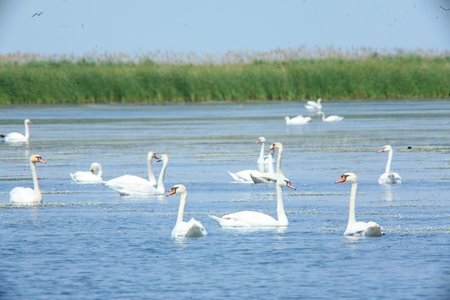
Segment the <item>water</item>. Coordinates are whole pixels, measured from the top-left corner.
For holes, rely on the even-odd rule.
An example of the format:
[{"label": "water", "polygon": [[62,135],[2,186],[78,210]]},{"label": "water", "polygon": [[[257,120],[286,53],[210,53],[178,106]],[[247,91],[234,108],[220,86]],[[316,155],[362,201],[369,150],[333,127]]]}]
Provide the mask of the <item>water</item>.
[{"label": "water", "polygon": [[[32,139],[29,145],[0,144],[0,233],[1,237],[0,298],[13,299],[113,299],[117,298],[178,299],[220,299],[229,298],[252,299],[343,299],[445,299],[449,298],[450,266],[450,101],[391,101],[387,102],[358,102],[324,103],[324,112],[344,116],[342,123],[328,124],[316,120],[306,126],[286,127],[282,117],[306,112],[301,103],[133,106],[58,106],[1,108],[0,113],[0,132],[23,131],[23,118],[32,119]],[[137,199],[123,198],[102,185],[81,185],[70,181],[69,172],[88,169],[91,162],[98,161],[103,165],[106,180],[126,173],[146,177],[146,153],[150,150],[168,153],[170,158],[165,187],[180,183],[186,185],[189,192],[185,218],[196,217],[210,233],[205,237],[176,242],[169,237],[176,218],[179,201],[178,196]],[[259,149],[255,142],[258,136],[265,136],[268,142],[279,141],[284,143],[283,172],[298,188],[284,192],[285,205],[290,223],[286,232],[274,230],[243,232],[221,229],[207,214],[221,215],[241,210],[258,210],[275,216],[275,190],[273,185],[249,185],[232,183],[227,171],[255,168]],[[347,209],[350,185],[333,183],[345,171],[356,171],[360,181],[356,207],[358,220],[374,221],[382,225],[386,235],[379,238],[348,239],[342,235],[347,221]],[[38,207],[24,208],[9,206],[9,192],[14,186],[32,186],[27,159],[31,153],[39,153],[47,159],[47,164],[38,166],[41,188],[44,193],[44,204]],[[378,186],[377,178],[383,171],[388,155],[375,151],[386,143],[394,146],[393,169],[402,176],[403,184],[391,187]]]}]

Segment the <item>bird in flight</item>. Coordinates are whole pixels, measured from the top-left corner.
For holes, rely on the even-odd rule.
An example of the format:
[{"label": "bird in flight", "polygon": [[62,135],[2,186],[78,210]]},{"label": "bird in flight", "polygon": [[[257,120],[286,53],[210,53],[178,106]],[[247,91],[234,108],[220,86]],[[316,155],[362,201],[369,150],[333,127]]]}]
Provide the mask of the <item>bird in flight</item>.
[{"label": "bird in flight", "polygon": [[38,12],[40,13],[36,12],[31,16],[32,18],[38,16],[42,15],[43,13],[43,11]]}]

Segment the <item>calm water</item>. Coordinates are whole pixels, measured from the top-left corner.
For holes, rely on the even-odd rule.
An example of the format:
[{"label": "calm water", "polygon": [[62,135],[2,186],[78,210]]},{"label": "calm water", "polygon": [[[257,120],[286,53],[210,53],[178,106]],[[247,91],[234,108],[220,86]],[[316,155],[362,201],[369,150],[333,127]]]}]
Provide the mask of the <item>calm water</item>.
[{"label": "calm water", "polygon": [[[450,101],[392,102],[323,103],[325,113],[345,116],[341,123],[329,124],[316,120],[305,126],[285,126],[284,115],[307,114],[301,103],[137,106],[62,106],[0,109],[0,132],[23,131],[23,118],[32,119],[32,139],[29,145],[0,144],[0,233],[1,237],[0,298],[18,299],[111,299],[118,298],[179,299],[301,299],[339,298],[354,299],[448,299],[450,292]],[[185,218],[196,217],[210,233],[205,237],[174,242],[170,236],[176,217],[179,201],[178,196],[137,199],[122,198],[102,185],[80,185],[71,181],[69,172],[88,169],[91,162],[101,162],[107,180],[127,173],[146,177],[146,153],[150,150],[168,153],[170,157],[165,189],[176,183],[186,184],[189,193]],[[240,210],[256,210],[275,215],[275,190],[273,185],[249,185],[232,183],[227,171],[255,168],[259,149],[255,143],[257,136],[265,136],[268,142],[279,141],[284,143],[283,172],[297,187],[297,191],[285,191],[284,198],[290,225],[286,232],[268,231],[245,232],[222,230],[207,214],[221,215]],[[387,234],[379,238],[348,239],[342,235],[347,221],[347,208],[350,186],[333,184],[344,171],[356,171],[360,181],[357,200],[357,220],[378,222]],[[41,188],[44,193],[44,205],[32,209],[9,206],[9,191],[16,186],[32,186],[27,159],[32,152],[43,155],[49,163],[38,166]],[[377,178],[383,171],[388,156],[375,150],[389,143],[394,147],[393,169],[403,177],[403,184],[391,188],[378,185]]]}]

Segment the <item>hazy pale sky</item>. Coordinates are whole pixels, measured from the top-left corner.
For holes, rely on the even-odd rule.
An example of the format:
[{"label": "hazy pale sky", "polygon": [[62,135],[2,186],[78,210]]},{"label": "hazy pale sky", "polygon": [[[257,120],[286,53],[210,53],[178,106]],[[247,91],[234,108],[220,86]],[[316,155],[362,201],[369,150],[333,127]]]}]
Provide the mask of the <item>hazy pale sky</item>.
[{"label": "hazy pale sky", "polygon": [[450,0],[256,0],[225,0],[221,1],[207,0],[134,0],[124,1],[102,0],[0,0],[0,55],[18,51],[27,53],[54,54],[121,53],[136,54],[157,51],[212,53],[223,53],[230,50],[263,51],[279,48],[292,48],[305,47],[309,49],[333,47],[345,50],[364,47],[380,50],[390,50],[400,48],[408,50],[421,49],[441,51],[450,49]]}]

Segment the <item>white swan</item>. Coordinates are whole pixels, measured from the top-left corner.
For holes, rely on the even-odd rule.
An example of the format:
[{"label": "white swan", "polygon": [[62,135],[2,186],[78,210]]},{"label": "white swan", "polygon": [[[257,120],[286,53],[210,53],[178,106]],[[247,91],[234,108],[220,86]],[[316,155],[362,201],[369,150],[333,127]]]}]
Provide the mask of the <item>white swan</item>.
[{"label": "white swan", "polygon": [[303,117],[302,115],[298,115],[298,116],[291,118],[287,116],[285,117],[286,125],[304,125],[310,122],[311,121],[311,117]]},{"label": "white swan", "polygon": [[381,175],[380,176],[378,180],[379,184],[392,184],[401,183],[401,178],[399,174],[394,172],[391,172],[391,166],[393,154],[393,149],[390,145],[386,145],[377,151],[380,152],[388,152],[388,158],[385,170],[385,172]]},{"label": "white swan", "polygon": [[165,154],[161,154],[159,158],[156,154],[152,153],[152,157],[163,161],[163,165],[160,172],[156,188],[153,183],[149,180],[136,176],[129,175],[125,175],[105,182],[106,186],[111,188],[116,191],[122,196],[133,196],[140,197],[152,195],[163,195],[165,191],[164,183],[164,179],[168,163],[168,156]]},{"label": "white swan", "polygon": [[322,108],[321,102],[321,98],[318,98],[317,101],[307,101],[307,104],[306,102],[305,107],[308,111],[313,112],[320,111]]},{"label": "white swan", "polygon": [[30,134],[29,125],[33,124],[32,123],[30,119],[26,119],[24,120],[25,130],[25,135],[22,134],[17,132],[13,132],[6,135],[0,135],[0,138],[4,138],[5,142],[28,142],[30,138]]},{"label": "white swan", "polygon": [[344,235],[349,236],[379,236],[383,235],[381,226],[374,222],[357,222],[355,216],[355,207],[357,187],[357,176],[353,173],[349,172],[342,175],[340,177],[335,183],[342,183],[347,182],[351,183],[351,192],[349,201],[348,222]]},{"label": "white swan", "polygon": [[76,182],[81,183],[99,183],[103,181],[103,172],[102,167],[100,163],[95,162],[91,164],[90,169],[89,171],[79,171],[72,173],[70,173],[71,178]]},{"label": "white swan", "polygon": [[[259,137],[256,143],[263,143],[261,147],[261,151],[260,151],[257,163],[258,167],[258,170],[252,169],[248,169],[244,170],[234,173],[230,171],[228,171],[228,173],[234,181],[244,183],[255,183],[252,178],[257,178],[261,176],[261,175],[265,173],[266,160],[264,157],[264,144],[265,140],[267,140],[263,137]],[[272,166],[272,171],[273,169],[273,160],[271,155],[267,160],[267,169],[270,169],[270,163]],[[260,162],[264,161],[264,163]]]},{"label": "white swan", "polygon": [[35,163],[39,162],[40,163],[46,164],[45,159],[39,155],[35,154],[30,157],[29,161],[33,180],[34,189],[21,187],[17,187],[13,188],[10,192],[10,202],[15,205],[36,205],[41,204],[42,200],[42,196],[41,192],[39,188],[38,179],[36,172],[36,168]]},{"label": "white swan", "polygon": [[181,195],[180,199],[180,203],[178,211],[177,220],[171,234],[172,238],[200,237],[208,234],[206,230],[201,223],[193,218],[187,222],[183,221],[186,202],[187,196],[187,191],[184,185],[178,184],[179,185],[174,185],[166,195],[169,196],[177,194]]},{"label": "white swan", "polygon": [[[291,183],[281,172],[281,168],[277,168],[276,192],[277,196],[277,219],[274,218],[266,214],[254,211],[242,211],[225,215],[221,217],[210,215],[210,217],[216,221],[221,227],[230,228],[260,228],[288,226],[288,220],[284,208],[282,193],[282,188],[287,187],[295,190],[295,187]],[[282,143],[275,143],[276,147]]]},{"label": "white swan", "polygon": [[278,150],[277,160],[276,164],[276,168],[277,172],[251,172],[249,175],[254,183],[263,183],[276,182],[278,177],[278,172],[281,168],[281,161],[283,149],[283,147],[282,143],[277,142],[279,143],[274,143],[270,146],[269,151],[269,153],[273,154],[275,150]]},{"label": "white swan", "polygon": [[274,172],[273,167],[273,156],[271,152],[270,151],[268,155],[264,155],[265,143],[266,139],[262,136],[258,138],[256,143],[261,145],[260,153],[257,161],[258,169],[261,172],[269,172],[273,173]]},{"label": "white swan", "polygon": [[343,120],[344,118],[344,117],[336,115],[332,115],[327,117],[325,115],[322,111],[319,111],[317,114],[321,116],[321,120],[324,122],[338,122]]}]

